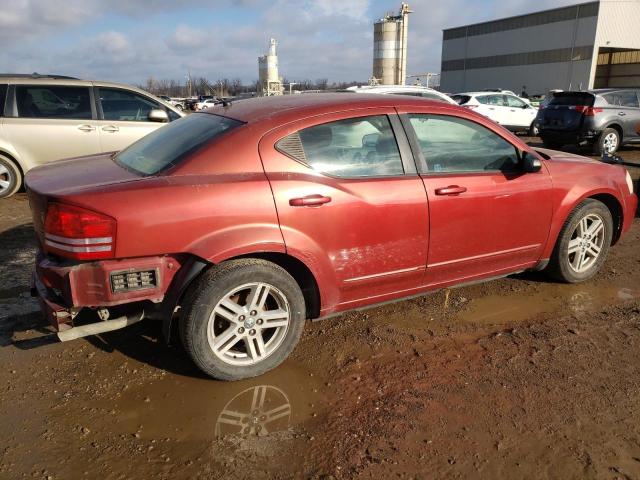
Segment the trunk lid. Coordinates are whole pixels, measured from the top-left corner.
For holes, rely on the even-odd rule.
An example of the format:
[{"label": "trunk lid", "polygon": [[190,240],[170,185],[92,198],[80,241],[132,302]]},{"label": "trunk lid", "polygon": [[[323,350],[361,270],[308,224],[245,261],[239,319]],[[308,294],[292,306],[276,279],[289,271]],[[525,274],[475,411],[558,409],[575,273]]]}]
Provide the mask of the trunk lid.
[{"label": "trunk lid", "polygon": [[581,127],[583,122],[585,112],[590,108],[594,106],[595,97],[592,93],[584,92],[563,92],[556,93],[551,101],[545,108],[541,109],[538,115],[538,121],[540,129],[557,130],[575,130]]},{"label": "trunk lid", "polygon": [[136,181],[140,181],[143,177],[129,171],[115,163],[112,159],[113,153],[102,154],[59,161],[32,169],[26,174],[25,182],[33,219],[34,227],[41,249],[44,244],[44,224],[48,201],[61,199],[79,193],[113,184]]}]

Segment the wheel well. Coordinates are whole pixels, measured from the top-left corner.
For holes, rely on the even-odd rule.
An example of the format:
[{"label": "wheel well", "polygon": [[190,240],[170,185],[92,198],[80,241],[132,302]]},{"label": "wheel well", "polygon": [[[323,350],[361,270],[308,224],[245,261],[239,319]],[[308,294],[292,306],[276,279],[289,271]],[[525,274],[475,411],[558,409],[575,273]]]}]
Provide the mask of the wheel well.
[{"label": "wheel well", "polygon": [[610,128],[615,129],[618,133],[621,141],[623,138],[623,130],[621,126],[617,124],[612,124],[608,126],[605,128]]},{"label": "wheel well", "polygon": [[615,245],[620,238],[623,221],[623,212],[622,207],[618,201],[613,195],[605,194],[599,194],[588,197],[599,201],[605,205],[610,211],[614,225],[614,230],[612,238],[612,245]]},{"label": "wheel well", "polygon": [[280,253],[264,252],[266,253],[256,253],[234,258],[256,258],[265,260],[273,263],[285,269],[296,281],[300,287],[304,297],[306,306],[306,313],[308,320],[320,317],[320,292],[315,278],[313,274],[305,264],[296,258],[286,254]]}]

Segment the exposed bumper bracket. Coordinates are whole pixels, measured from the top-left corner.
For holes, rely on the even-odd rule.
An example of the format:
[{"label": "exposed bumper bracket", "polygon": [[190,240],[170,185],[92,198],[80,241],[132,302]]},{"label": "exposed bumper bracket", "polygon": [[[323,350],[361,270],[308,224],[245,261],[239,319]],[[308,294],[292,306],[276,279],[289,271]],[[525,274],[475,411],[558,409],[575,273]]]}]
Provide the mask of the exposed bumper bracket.
[{"label": "exposed bumper bracket", "polygon": [[139,322],[144,318],[144,312],[140,312],[136,314],[124,316],[118,318],[70,328],[58,332],[57,336],[61,342],[68,341],[84,337],[103,333],[121,329]]}]

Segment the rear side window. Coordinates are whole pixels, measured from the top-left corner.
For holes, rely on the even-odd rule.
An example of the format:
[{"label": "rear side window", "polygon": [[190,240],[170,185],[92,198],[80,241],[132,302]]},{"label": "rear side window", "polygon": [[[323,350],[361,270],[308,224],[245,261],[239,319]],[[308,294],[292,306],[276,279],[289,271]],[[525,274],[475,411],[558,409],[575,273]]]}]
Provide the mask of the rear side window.
[{"label": "rear side window", "polygon": [[0,117],[4,116],[5,100],[6,102],[7,85],[5,84],[0,84]]},{"label": "rear side window", "polygon": [[299,131],[280,140],[276,145],[276,149],[315,170],[333,176],[347,178],[393,176],[403,175],[404,171],[397,143],[387,115],[359,117],[318,125]]},{"label": "rear side window", "polygon": [[605,99],[610,105],[621,106],[626,107],[639,108],[639,104],[637,95],[635,91],[630,90],[624,91],[615,92],[603,95]]},{"label": "rear side window", "polygon": [[507,95],[505,97],[507,101],[508,106],[514,108],[525,108],[527,104],[523,101],[518,98],[513,96]]},{"label": "rear side window", "polygon": [[483,172],[490,171],[513,172],[519,170],[519,155],[515,146],[490,130],[473,122],[452,116],[438,115],[410,114],[409,118],[428,166],[429,173],[438,173]]},{"label": "rear side window", "polygon": [[562,106],[585,106],[590,107],[594,105],[595,97],[594,95],[589,93],[575,92],[559,92],[555,93],[553,97],[549,103],[549,105]]},{"label": "rear side window", "polygon": [[476,98],[478,102],[485,105],[502,106],[506,106],[503,95],[485,95],[481,96],[477,96]]},{"label": "rear side window", "polygon": [[115,156],[115,161],[126,168],[143,175],[152,175],[179,163],[187,156],[214,139],[242,124],[242,122],[228,118],[209,114],[200,114],[196,113],[159,128],[136,142]]},{"label": "rear side window", "polygon": [[18,114],[21,118],[79,119],[92,119],[92,114],[90,96],[90,91],[88,87],[57,86],[31,85],[18,85],[15,90]]}]

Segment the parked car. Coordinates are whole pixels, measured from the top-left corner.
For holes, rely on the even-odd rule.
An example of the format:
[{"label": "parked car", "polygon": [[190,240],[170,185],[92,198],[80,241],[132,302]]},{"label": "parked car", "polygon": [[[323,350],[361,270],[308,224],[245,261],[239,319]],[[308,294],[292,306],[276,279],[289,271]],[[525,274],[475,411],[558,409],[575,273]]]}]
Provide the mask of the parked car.
[{"label": "parked car", "polygon": [[164,124],[180,118],[182,114],[156,97],[135,87],[113,83],[80,80],[68,77],[32,75],[0,75],[0,198],[9,197],[22,187],[23,175],[35,166],[64,158],[106,152],[119,151]]},{"label": "parked car", "polygon": [[389,94],[411,96],[419,97],[451,104],[457,103],[445,94],[433,89],[421,86],[411,85],[406,85],[402,86],[398,85],[378,85],[374,86],[356,86],[347,88],[346,91],[358,93],[381,94]]},{"label": "parked car", "polygon": [[640,89],[601,89],[592,91],[555,92],[548,104],[539,111],[537,121],[540,131],[540,136],[547,147],[557,149],[566,144],[570,144],[589,147],[598,155],[605,153],[614,154],[622,145],[640,143],[640,108],[639,99]]},{"label": "parked car", "polygon": [[536,136],[538,133],[535,122],[537,111],[530,103],[514,95],[503,92],[470,92],[456,94],[451,97],[460,105],[473,110],[489,118],[495,122],[514,132],[525,132],[532,136]]},{"label": "parked car", "polygon": [[[535,150],[485,117],[467,108],[414,98],[339,93],[261,98],[234,103],[225,108],[194,113],[149,135],[118,154],[106,154],[60,162],[31,170],[26,179],[38,245],[33,291],[62,341],[117,329],[146,317],[161,320],[168,339],[175,320],[187,353],[206,375],[232,381],[261,374],[279,365],[293,350],[308,319],[328,318],[347,311],[470,282],[486,280],[528,270],[544,270],[559,281],[580,282],[589,279],[601,268],[609,250],[631,226],[638,202],[625,168],[559,152]],[[100,318],[97,323],[74,323],[83,316]]]},{"label": "parked car", "polygon": [[223,101],[213,98],[209,98],[196,103],[195,106],[195,111],[203,110],[207,108],[213,107],[218,105],[222,105]]}]

